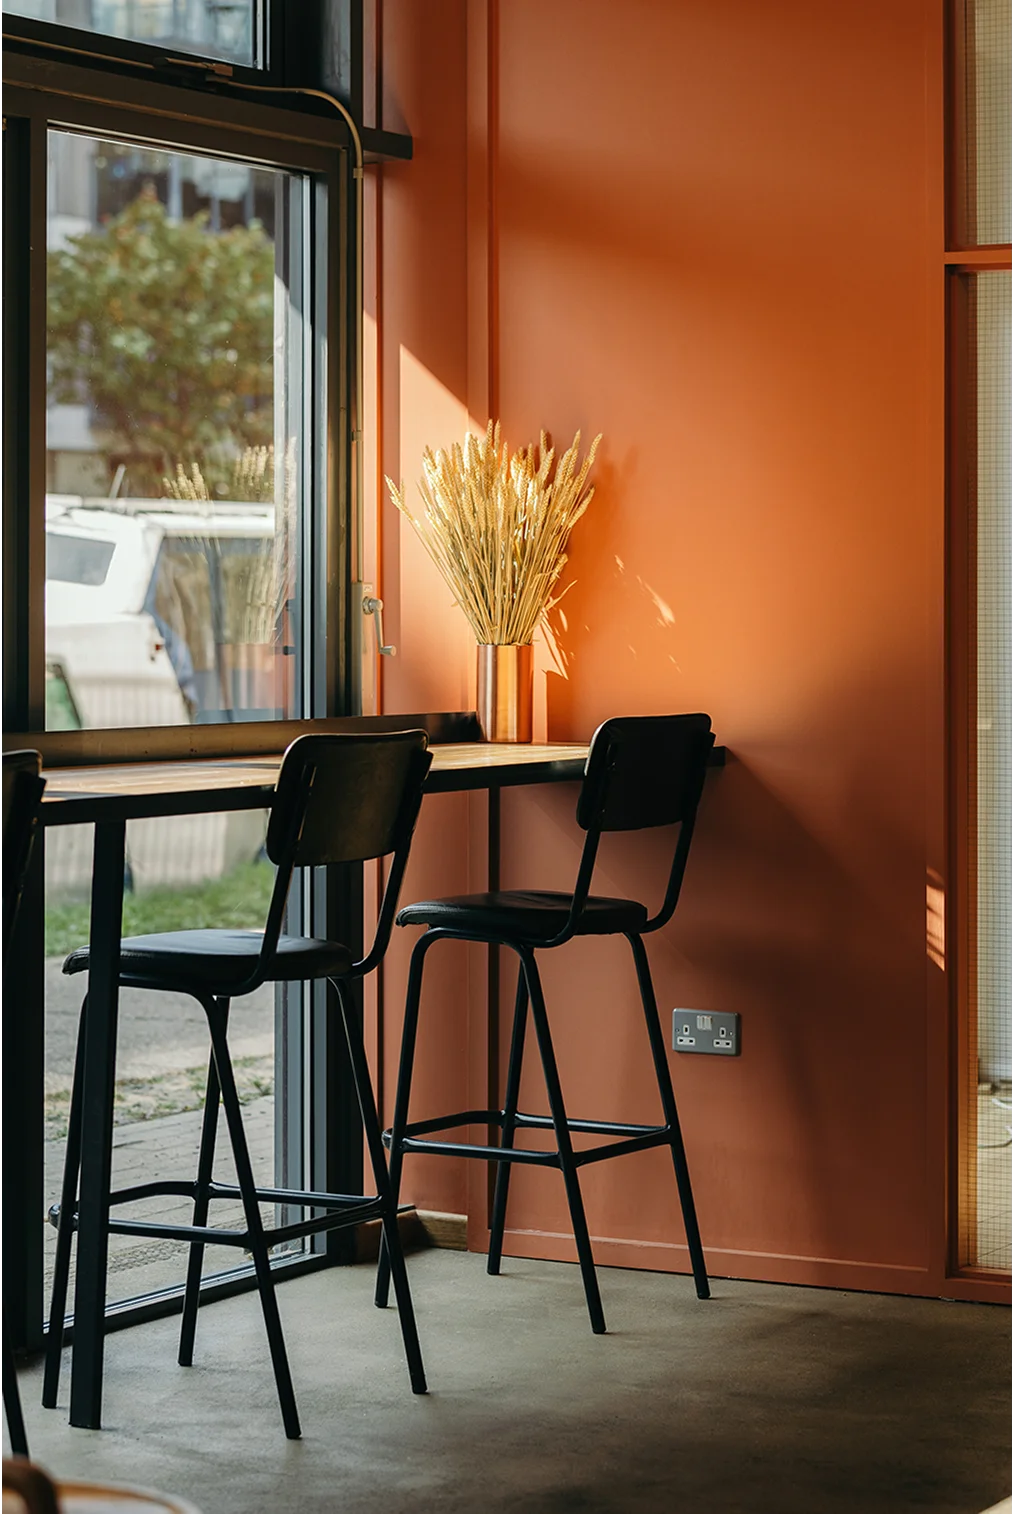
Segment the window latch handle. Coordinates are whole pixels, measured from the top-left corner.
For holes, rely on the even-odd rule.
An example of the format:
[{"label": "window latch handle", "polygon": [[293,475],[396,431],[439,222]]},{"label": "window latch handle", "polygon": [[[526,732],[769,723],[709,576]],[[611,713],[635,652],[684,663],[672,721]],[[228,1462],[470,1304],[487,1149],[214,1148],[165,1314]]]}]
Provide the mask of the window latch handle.
[{"label": "window latch handle", "polygon": [[367,593],[362,600],[362,607],[364,615],[373,616],[377,648],[379,655],[392,657],[396,655],[396,646],[384,644],[383,619],[383,600]]}]

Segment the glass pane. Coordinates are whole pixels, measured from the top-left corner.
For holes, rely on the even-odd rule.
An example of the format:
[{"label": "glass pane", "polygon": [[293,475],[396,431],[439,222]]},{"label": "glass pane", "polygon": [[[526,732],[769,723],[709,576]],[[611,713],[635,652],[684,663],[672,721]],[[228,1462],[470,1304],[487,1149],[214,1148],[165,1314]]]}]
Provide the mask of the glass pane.
[{"label": "glass pane", "polygon": [[302,369],[301,225],[307,186],[302,177],[240,163],[53,130],[49,142],[46,660],[49,728],[153,725],[293,716],[299,616],[295,613],[301,484],[296,444],[301,396],[286,379]]},{"label": "glass pane", "polygon": [[976,1070],[975,1130],[969,1133],[968,1148],[974,1155],[977,1223],[973,1259],[980,1266],[1011,1269],[1011,784],[1011,274],[989,273],[975,278],[975,368],[977,389],[973,419],[977,436],[976,509],[977,612],[976,869],[977,952],[976,995],[977,1042],[969,1062]]},{"label": "glass pane", "polygon": [[155,45],[170,52],[183,52],[248,66],[255,63],[254,24],[256,0],[3,0],[3,10],[16,14],[121,39]]},{"label": "glass pane", "polygon": [[1011,241],[1011,0],[970,0],[966,14],[965,61],[966,120],[964,124],[966,192],[966,223],[974,245],[1002,244]]},{"label": "glass pane", "polygon": [[[123,990],[120,999],[113,1165],[113,1187],[170,1179],[194,1179],[209,1052],[207,1029],[201,1007],[187,995]],[[124,929],[128,935],[189,926],[198,920],[203,926],[260,927],[264,923],[275,871],[262,853],[266,819],[262,811],[131,822],[128,826]],[[59,1200],[80,1005],[86,977],[62,975],[64,954],[87,941],[93,830],[90,826],[54,828],[46,834],[46,1020],[44,1214]],[[275,993],[270,984],[237,1001],[229,1037],[255,1176],[262,1186],[280,1186],[294,1176],[298,1153],[276,1164],[275,1113]],[[186,1274],[187,1244],[135,1236],[110,1237],[108,1300],[115,1302],[182,1285]],[[118,1207],[120,1217],[183,1225],[192,1222],[191,1202],[170,1195]],[[247,1260],[236,1248],[208,1247],[204,1261],[205,1276],[229,1271]],[[224,1183],[236,1182],[223,1118],[215,1176]],[[211,1223],[243,1228],[240,1204],[225,1200],[213,1206]],[[48,1302],[55,1254],[55,1230],[46,1224],[44,1297]],[[265,1224],[278,1223],[273,1206],[263,1207]]]}]

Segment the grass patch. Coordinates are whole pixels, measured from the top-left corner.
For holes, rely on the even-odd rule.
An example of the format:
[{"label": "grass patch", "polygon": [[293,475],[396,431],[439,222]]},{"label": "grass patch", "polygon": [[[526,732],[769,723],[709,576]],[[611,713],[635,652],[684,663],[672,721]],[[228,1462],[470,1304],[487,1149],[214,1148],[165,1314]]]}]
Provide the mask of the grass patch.
[{"label": "grass patch", "polygon": [[[223,877],[184,887],[161,887],[138,894],[125,893],[123,908],[123,935],[129,936],[184,929],[207,928],[261,928],[265,921],[276,870],[265,860],[243,864]],[[90,907],[86,901],[47,908],[45,919],[45,954],[50,957],[61,957],[88,942]]]},{"label": "grass patch", "polygon": [[[114,1125],[121,1126],[202,1109],[207,1079],[206,1065],[142,1078],[118,1080],[115,1085],[114,1106]],[[257,1099],[271,1095],[274,1089],[274,1058],[269,1056],[236,1058],[233,1065],[240,1105],[245,1105]],[[60,1090],[45,1095],[45,1139],[52,1142],[66,1140],[70,1101],[70,1090]]]}]

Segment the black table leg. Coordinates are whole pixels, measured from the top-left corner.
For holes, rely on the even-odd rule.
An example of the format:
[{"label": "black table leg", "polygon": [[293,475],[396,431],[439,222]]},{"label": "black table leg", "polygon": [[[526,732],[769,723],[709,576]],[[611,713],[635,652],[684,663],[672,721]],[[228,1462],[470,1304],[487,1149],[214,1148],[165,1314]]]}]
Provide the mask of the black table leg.
[{"label": "black table leg", "polygon": [[[485,1105],[488,1110],[498,1110],[501,1106],[500,1056],[499,1052],[501,947],[491,942],[487,947],[487,1022],[486,1029],[487,1071]],[[487,892],[498,892],[501,887],[501,790],[491,786],[488,796],[487,823]],[[491,1161],[486,1168],[487,1187],[486,1220],[490,1226],[495,1208],[495,1186],[501,1166]],[[487,1125],[485,1140],[488,1145],[498,1145],[502,1138],[499,1124]]]},{"label": "black table leg", "polygon": [[96,824],[91,897],[90,960],[84,1065],[81,1164],[70,1410],[70,1423],[78,1427],[100,1429],[104,1342],[109,1200],[111,1173],[119,965],[125,850],[125,821]]}]

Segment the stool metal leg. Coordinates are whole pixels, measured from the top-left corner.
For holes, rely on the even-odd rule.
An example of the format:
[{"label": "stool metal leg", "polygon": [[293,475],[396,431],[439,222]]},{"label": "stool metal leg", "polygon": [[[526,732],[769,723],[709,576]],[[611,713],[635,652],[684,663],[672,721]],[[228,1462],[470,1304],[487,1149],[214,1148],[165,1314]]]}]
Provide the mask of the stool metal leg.
[{"label": "stool metal leg", "polygon": [[2,1397],[12,1456],[28,1458],[30,1452],[24,1420],[13,1346],[5,1310],[2,1323],[3,1333]]},{"label": "stool metal leg", "polygon": [[[436,937],[428,933],[415,944],[410,964],[395,1104],[391,1132],[389,1171],[393,1205],[397,1207],[403,1156],[401,1142],[407,1120],[419,1014],[424,959],[429,946]],[[387,1307],[391,1269],[386,1240],[382,1237],[379,1255],[374,1304],[381,1309]]]},{"label": "stool metal leg", "polygon": [[592,1330],[597,1334],[605,1333],[606,1329],[572,1143],[564,1105],[542,988],[533,952],[528,947],[517,947],[518,953],[524,966],[535,1029],[538,1041],[558,1150],[560,1166],[564,1180]]},{"label": "stool metal leg", "polygon": [[[523,965],[519,964],[514,1017],[506,1082],[501,1143],[502,1149],[508,1150],[513,1147],[521,1077],[528,1008],[528,994]],[[502,1160],[498,1165],[492,1212],[487,1267],[488,1275],[498,1275],[500,1270],[510,1176],[512,1163]]]},{"label": "stool metal leg", "polygon": [[710,1298],[710,1289],[687,1162],[670,1073],[645,946],[642,937],[631,935],[627,937],[632,949],[659,1092],[670,1137],[670,1144],[697,1296],[701,1300]]},{"label": "stool metal leg", "polygon": [[81,1101],[83,1083],[84,1035],[88,999],[85,995],[80,1014],[62,1184],[42,1397],[43,1407],[52,1408],[57,1404],[68,1287],[69,1271],[80,1168],[82,1114]]},{"label": "stool metal leg", "polygon": [[390,1180],[368,1066],[354,1007],[350,1004],[341,984],[332,979],[338,998],[366,1140],[378,1196],[384,1203],[382,1222],[384,1240],[396,1297],[405,1351],[413,1392],[421,1394],[428,1391],[397,1220],[397,1207]]},{"label": "stool metal leg", "polygon": [[279,1313],[268,1251],[264,1238],[255,1185],[232,1066],[225,1035],[225,1017],[217,1007],[208,1014],[214,1055],[245,1215],[250,1248],[253,1258],[286,1436],[291,1439],[300,1439],[300,1427]]},{"label": "stool metal leg", "polygon": [[[196,1226],[206,1226],[210,1203],[208,1190],[212,1179],[219,1113],[220,1087],[215,1059],[212,1053],[209,1062],[196,1183],[196,1191],[192,1223]],[[180,1366],[192,1366],[204,1251],[204,1243],[192,1242],[190,1248],[178,1356]],[[216,1001],[226,1026],[228,1017],[229,999]]]}]

